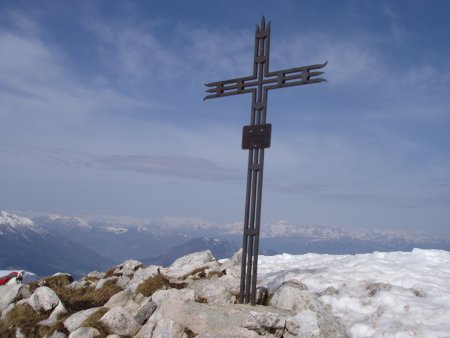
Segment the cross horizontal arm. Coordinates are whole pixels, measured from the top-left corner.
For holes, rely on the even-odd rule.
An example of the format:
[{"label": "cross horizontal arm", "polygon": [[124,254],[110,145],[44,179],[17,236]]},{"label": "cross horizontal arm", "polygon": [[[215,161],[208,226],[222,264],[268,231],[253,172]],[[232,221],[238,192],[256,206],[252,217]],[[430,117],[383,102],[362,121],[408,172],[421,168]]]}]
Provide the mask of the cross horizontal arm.
[{"label": "cross horizontal arm", "polygon": [[205,84],[206,87],[212,87],[205,92],[214,94],[211,94],[206,96],[203,100],[234,95],[254,92],[256,89],[255,87],[261,84],[266,90],[322,82],[327,80],[320,78],[312,78],[325,72],[315,71],[313,70],[324,68],[328,62],[325,63],[294,68],[271,72],[265,74],[264,78],[257,80],[255,76],[250,76]]},{"label": "cross horizontal arm", "polygon": [[[205,92],[212,93],[216,93],[211,95],[207,95],[203,100],[219,97],[240,94],[249,93],[255,90],[247,88],[254,86],[258,83],[254,81],[257,78],[254,76],[250,76],[246,77],[238,78],[222,81],[205,84],[205,86],[210,87],[214,87]],[[251,80],[253,82],[247,82]]]},{"label": "cross horizontal arm", "polygon": [[320,69],[326,66],[327,62],[325,63],[294,68],[271,72],[269,72],[266,76],[271,78],[274,77],[270,82],[274,84],[265,87],[266,90],[273,89],[301,85],[317,83],[326,81],[326,79],[320,78],[312,78],[320,75],[325,72],[315,71],[312,70]]}]

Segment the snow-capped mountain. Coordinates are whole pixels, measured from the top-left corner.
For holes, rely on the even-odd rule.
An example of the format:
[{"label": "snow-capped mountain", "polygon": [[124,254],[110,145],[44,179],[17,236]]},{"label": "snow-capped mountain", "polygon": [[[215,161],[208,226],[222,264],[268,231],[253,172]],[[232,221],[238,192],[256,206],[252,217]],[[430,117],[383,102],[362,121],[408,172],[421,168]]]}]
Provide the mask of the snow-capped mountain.
[{"label": "snow-capped mountain", "polygon": [[[421,234],[395,230],[334,227],[317,225],[311,226],[302,226],[288,223],[284,220],[261,225],[261,248],[269,250],[294,254],[301,254],[310,252],[317,253],[340,254],[349,254],[366,253],[376,251],[409,251],[415,248],[450,250],[450,238],[440,238]],[[240,241],[243,226],[242,221],[221,226],[215,226],[218,232],[217,236]]]},{"label": "snow-capped mountain", "polygon": [[[88,248],[99,257],[107,257],[111,263],[118,263],[127,259],[134,259],[150,262],[155,259],[161,264],[168,264],[178,256],[201,250],[210,249],[218,256],[222,256],[220,252],[232,253],[242,244],[242,222],[223,224],[215,224],[199,219],[167,217],[161,219],[103,216],[86,218],[55,215],[43,215],[30,218],[2,212],[1,217],[0,235],[3,242],[9,242],[10,247],[15,247],[16,238],[10,234],[16,233],[22,243],[25,238],[30,238],[54,236],[58,236],[68,242],[78,245],[84,249],[70,250],[70,257],[74,262],[78,260],[92,261],[85,256],[81,258]],[[356,229],[321,226],[300,226],[284,221],[278,221],[261,225],[260,254],[286,253],[295,254],[311,253],[344,254],[370,253],[376,251],[410,251],[415,248],[450,250],[450,240],[398,231],[367,229]],[[213,246],[207,246],[215,241],[220,241],[220,250],[216,252]],[[8,262],[0,261],[4,269],[12,265]],[[63,240],[52,239],[53,242],[63,243]],[[207,237],[206,242],[197,239]],[[101,269],[99,265],[91,269]],[[42,248],[42,244],[33,246]],[[69,249],[61,252],[69,253]],[[55,253],[55,258],[61,255]]]},{"label": "snow-capped mountain", "polygon": [[[65,236],[117,261],[129,258],[144,259],[164,254],[172,248],[183,244],[194,238],[203,237],[225,239],[241,245],[243,222],[237,222],[226,224],[216,224],[200,219],[195,219],[176,217],[166,217],[158,219],[107,216],[91,218],[87,221],[76,219],[69,222],[66,218],[62,218],[63,222],[58,222],[55,217],[51,218],[42,217],[33,219],[40,225],[54,230]],[[375,229],[334,227],[317,225],[311,226],[302,226],[282,221],[261,224],[261,250],[299,254],[311,252],[337,254],[349,254],[364,253],[376,251],[409,251],[416,247],[421,248],[450,250],[450,238],[439,238],[401,231]],[[69,224],[84,224],[77,227]]]},{"label": "snow-capped mountain", "polygon": [[39,275],[45,275],[61,271],[69,271],[77,276],[94,269],[112,265],[112,261],[101,256],[93,250],[83,246],[38,225],[28,218],[1,211],[0,214],[0,246],[2,250],[0,257],[0,269],[7,269],[12,268],[32,271]]},{"label": "snow-capped mountain", "polygon": [[12,214],[0,210],[0,235],[4,235],[4,236],[13,234],[20,235],[20,234],[25,235],[30,232],[35,233],[40,233],[42,234],[47,232],[42,228],[36,225],[31,219],[24,217]]},{"label": "snow-capped mountain", "polygon": [[88,222],[78,217],[74,218],[62,217],[58,218],[45,216],[34,217],[33,221],[39,225],[71,240],[89,248],[117,263],[129,258],[138,259],[143,259],[148,257],[160,255],[169,248],[183,243],[189,239],[177,232],[167,230],[160,226],[151,224],[130,218],[122,218],[115,220],[109,217],[105,219],[96,218]]}]

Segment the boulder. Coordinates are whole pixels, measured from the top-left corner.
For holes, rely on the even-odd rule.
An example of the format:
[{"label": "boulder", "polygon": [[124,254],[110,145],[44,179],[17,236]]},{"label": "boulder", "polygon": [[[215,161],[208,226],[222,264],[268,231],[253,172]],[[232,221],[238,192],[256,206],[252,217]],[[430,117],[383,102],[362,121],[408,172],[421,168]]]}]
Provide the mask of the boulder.
[{"label": "boulder", "polygon": [[151,298],[155,303],[158,307],[164,303],[167,303],[172,301],[185,302],[194,302],[196,298],[195,291],[190,289],[180,289],[182,290],[174,289],[169,289],[167,290],[159,290],[154,293]]},{"label": "boulder", "polygon": [[87,319],[100,308],[98,307],[80,311],[73,314],[64,321],[64,325],[66,329],[70,332],[74,332],[76,330],[81,327],[85,320]]},{"label": "boulder", "polygon": [[222,270],[224,270],[226,275],[230,275],[237,278],[240,278],[241,271],[242,253],[242,249],[241,249],[235,253],[230,259],[225,261],[222,265]]},{"label": "boulder", "polygon": [[93,271],[87,274],[85,278],[86,279],[101,279],[105,277],[106,273],[104,272]]},{"label": "boulder", "polygon": [[124,309],[141,325],[149,318],[156,308],[156,305],[151,298],[146,297],[141,294],[135,294],[127,289],[112,296],[108,302],[103,306],[106,308],[111,309],[115,307],[121,307]]},{"label": "boulder", "polygon": [[250,311],[251,318],[243,322],[241,326],[250,330],[254,331],[260,335],[263,335],[267,333],[271,333],[275,337],[282,337],[284,333],[286,324],[286,318],[281,317],[279,314],[270,312],[262,312]]},{"label": "boulder", "polygon": [[20,298],[20,292],[23,286],[22,284],[13,284],[11,285],[4,285],[0,287],[0,311],[2,311],[6,309],[10,304],[14,302],[18,299]]},{"label": "boulder", "polygon": [[110,309],[117,306],[125,306],[129,300],[133,298],[134,294],[129,290],[124,290],[119,292],[112,296],[109,300],[104,306],[105,307],[109,309]]},{"label": "boulder", "polygon": [[131,280],[130,277],[126,276],[122,276],[118,278],[116,282],[116,285],[123,289],[125,289],[128,285]]},{"label": "boulder", "polygon": [[113,274],[117,276],[123,276],[132,277],[138,269],[140,269],[144,267],[143,263],[133,259],[129,259],[131,260],[127,260],[119,265],[117,265],[115,270],[114,270]]},{"label": "boulder", "polygon": [[74,281],[68,285],[66,286],[74,290],[76,290],[84,288],[89,286],[93,284],[96,284],[91,281],[87,280],[82,280],[78,281]]},{"label": "boulder", "polygon": [[96,329],[91,327],[81,327],[79,328],[70,334],[68,338],[94,338],[100,336],[100,332]]},{"label": "boulder", "polygon": [[193,281],[189,286],[189,288],[195,291],[196,296],[196,300],[201,302],[205,302],[209,304],[232,304],[236,303],[239,292],[240,284],[240,280],[232,276],[226,275],[219,278],[215,277],[210,279],[201,279]]},{"label": "boulder", "polygon": [[38,324],[40,325],[51,326],[55,324],[57,322],[61,315],[68,313],[65,307],[62,302],[59,302],[50,315],[47,319],[39,322]]},{"label": "boulder", "polygon": [[106,326],[109,330],[111,332],[115,334],[127,336],[134,336],[141,329],[141,325],[129,314],[127,310],[123,308],[118,306],[111,309],[98,321]]},{"label": "boulder", "polygon": [[0,319],[2,320],[6,319],[6,318],[10,311],[12,311],[16,305],[16,303],[13,303],[9,304],[2,312],[1,310],[1,314]]},{"label": "boulder", "polygon": [[148,321],[138,333],[137,337],[191,337],[196,335],[200,336],[221,337],[258,337],[262,335],[269,337],[294,337],[299,330],[298,324],[290,312],[267,306],[260,306],[250,307],[246,305],[234,304],[209,304],[199,303],[192,300],[193,290],[177,290],[171,289],[156,291],[152,298],[158,306]]},{"label": "boulder", "polygon": [[212,274],[221,274],[221,267],[220,263],[216,261],[212,254],[210,250],[206,250],[206,251],[194,253],[189,255],[184,256],[176,260],[172,265],[167,268],[166,273],[167,277],[174,279],[185,279],[191,276],[195,276],[197,274],[204,274],[204,276],[208,276]]},{"label": "boulder", "polygon": [[[315,337],[318,327],[320,333],[316,336],[333,338],[338,337],[348,337],[348,334],[339,319],[332,314],[330,306],[325,304],[317,295],[308,291],[306,286],[296,280],[283,283],[274,293],[270,301],[270,305],[278,308],[295,312],[299,321],[300,328],[302,328],[302,322],[307,318],[308,327],[310,331],[307,336]],[[303,331],[306,330],[303,323]]]},{"label": "boulder", "polygon": [[102,279],[100,279],[97,283],[95,287],[95,289],[101,289],[104,285],[106,283],[109,281],[116,282],[118,279],[118,277],[114,276],[110,277],[109,277]]},{"label": "boulder", "polygon": [[53,290],[45,286],[41,286],[35,290],[28,300],[28,303],[34,310],[39,311],[43,310],[44,311],[48,311],[54,309],[60,302],[59,298]]},{"label": "boulder", "polygon": [[67,335],[61,332],[55,331],[54,331],[52,335],[47,338],[67,338]]},{"label": "boulder", "polygon": [[151,318],[147,324],[143,326],[135,337],[136,338],[160,338],[178,337],[181,338],[188,338],[187,334],[184,327],[180,324],[170,319],[162,318],[155,319]]},{"label": "boulder", "polygon": [[137,270],[130,282],[128,283],[127,288],[128,289],[133,292],[136,292],[137,287],[146,280],[154,277],[162,271],[165,271],[165,269],[159,266],[156,266],[152,265],[145,268]]},{"label": "boulder", "polygon": [[136,310],[131,313],[138,324],[143,325],[144,322],[148,320],[153,313],[157,307],[155,302],[150,298],[147,298]]}]

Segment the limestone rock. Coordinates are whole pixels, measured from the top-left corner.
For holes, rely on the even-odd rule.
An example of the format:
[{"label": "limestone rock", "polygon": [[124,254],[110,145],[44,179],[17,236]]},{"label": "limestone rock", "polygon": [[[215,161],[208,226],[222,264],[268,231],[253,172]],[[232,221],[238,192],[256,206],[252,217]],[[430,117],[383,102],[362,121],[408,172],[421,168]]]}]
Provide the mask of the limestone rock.
[{"label": "limestone rock", "polygon": [[156,305],[151,298],[146,297],[141,294],[135,294],[128,289],[126,289],[112,296],[108,302],[103,306],[106,308],[111,309],[115,307],[122,307],[141,325],[148,319],[156,308]]},{"label": "limestone rock", "polygon": [[110,277],[108,277],[100,280],[98,281],[95,287],[95,289],[101,289],[104,285],[106,283],[109,281],[116,282],[118,279],[118,277],[114,276]]},{"label": "limestone rock", "polygon": [[251,318],[242,323],[242,327],[244,327],[253,331],[254,331],[260,335],[263,335],[267,333],[271,333],[275,337],[282,337],[284,333],[286,324],[286,319],[282,317],[275,313],[269,312],[264,312],[262,313],[254,311],[250,311]]},{"label": "limestone rock", "polygon": [[104,306],[105,307],[109,309],[110,309],[117,306],[125,306],[129,300],[133,297],[133,293],[129,290],[124,290],[119,292],[112,296],[109,300]]},{"label": "limestone rock", "polygon": [[79,328],[70,334],[68,338],[94,338],[98,336],[100,336],[100,332],[96,329],[91,327],[81,327]]},{"label": "limestone rock", "polygon": [[190,302],[188,301],[194,302],[196,298],[195,292],[194,290],[186,289],[176,290],[178,289],[170,289],[166,290],[158,290],[152,295],[152,299],[158,307],[164,303],[168,303],[172,301],[185,302]]},{"label": "limestone rock", "polygon": [[136,292],[137,287],[146,280],[155,276],[161,272],[161,271],[165,271],[165,269],[159,266],[150,265],[150,266],[137,270],[130,282],[128,283],[127,288],[128,289],[133,292]]},{"label": "limestone rock", "polygon": [[7,317],[8,313],[13,310],[16,305],[16,303],[12,303],[8,305],[7,308],[2,311],[1,310],[1,315],[0,319],[3,320]]},{"label": "limestone rock", "polygon": [[130,277],[134,275],[137,270],[143,268],[144,264],[136,260],[132,259],[128,260],[127,260],[119,265],[116,266],[116,268],[113,273],[117,276],[125,276]]},{"label": "limestone rock", "polygon": [[226,275],[230,275],[237,278],[240,278],[241,270],[242,253],[242,249],[241,249],[235,253],[230,259],[224,262],[222,266],[222,270],[225,270]]},{"label": "limestone rock", "polygon": [[42,310],[47,311],[54,309],[60,302],[59,298],[53,290],[45,286],[41,286],[35,290],[28,300],[28,304],[35,310],[38,311]]},{"label": "limestone rock", "polygon": [[197,301],[204,302],[211,304],[232,304],[236,303],[239,292],[240,284],[240,280],[232,276],[226,275],[219,278],[203,279],[197,280],[191,283],[188,287],[195,291]]},{"label": "limestone rock", "polygon": [[96,312],[99,308],[99,307],[89,309],[80,311],[73,314],[64,321],[64,325],[69,332],[73,332],[79,328],[80,328],[84,321],[91,315]]},{"label": "limestone rock", "polygon": [[[317,295],[306,290],[306,286],[297,281],[290,281],[285,283],[276,290],[270,301],[270,305],[279,308],[295,312],[298,316],[301,329],[301,322],[306,322],[301,318],[306,316],[308,320],[306,321],[310,327],[311,332],[309,333],[311,337],[328,337],[332,338],[341,337],[348,337],[348,334],[339,319],[332,314],[329,306],[324,303]],[[316,336],[317,327],[319,332]]]},{"label": "limestone rock", "polygon": [[88,286],[92,284],[93,283],[87,280],[81,280],[79,281],[74,281],[68,285],[66,286],[74,290],[82,289],[83,288]]},{"label": "limestone rock", "polygon": [[176,260],[172,265],[168,267],[166,271],[166,275],[170,278],[177,279],[184,279],[188,277],[197,273],[203,273],[207,275],[213,272],[221,274],[221,266],[215,259],[212,254],[210,250],[206,250],[206,251],[194,253],[189,255],[184,256]]},{"label": "limestone rock", "polygon": [[50,326],[54,325],[58,320],[60,317],[62,315],[67,313],[67,311],[65,307],[62,302],[59,302],[58,304],[47,319],[40,322],[39,321],[39,325],[43,325]]},{"label": "limestone rock", "polygon": [[54,331],[52,335],[47,338],[67,338],[67,335],[61,332],[55,331]]},{"label": "limestone rock", "polygon": [[189,299],[187,290],[171,290],[158,290],[152,298],[158,306],[153,314],[136,337],[178,337],[198,335],[200,337],[258,337],[262,335],[269,337],[294,337],[291,333],[287,331],[288,321],[290,329],[293,333],[298,332],[298,323],[291,318],[292,314],[287,311],[268,306],[257,306],[250,308],[246,305],[234,304],[205,304],[196,302]]},{"label": "limestone rock", "polygon": [[120,335],[130,336],[134,336],[140,330],[141,326],[128,312],[127,310],[121,307],[114,307],[107,312],[99,321],[99,322],[103,324],[113,333]]},{"label": "limestone rock", "polygon": [[86,278],[95,279],[101,279],[105,277],[106,273],[104,272],[93,271],[87,274]]},{"label": "limestone rock", "polygon": [[116,282],[116,285],[123,289],[125,289],[128,285],[131,279],[127,276],[122,276],[118,278]]},{"label": "limestone rock", "polygon": [[155,302],[150,298],[149,298],[144,302],[143,302],[136,311],[132,312],[133,317],[136,321],[137,323],[141,325],[150,318],[150,317],[153,313],[157,307]]},{"label": "limestone rock", "polygon": [[147,324],[143,326],[135,337],[136,338],[169,338],[174,337],[185,338],[189,338],[185,331],[185,328],[180,324],[170,319],[162,318],[155,319],[151,318]]},{"label": "limestone rock", "polygon": [[1,286],[0,299],[0,311],[2,311],[6,309],[10,304],[14,302],[19,298],[20,292],[20,291],[23,286],[22,284],[14,284],[10,285],[7,285]]}]

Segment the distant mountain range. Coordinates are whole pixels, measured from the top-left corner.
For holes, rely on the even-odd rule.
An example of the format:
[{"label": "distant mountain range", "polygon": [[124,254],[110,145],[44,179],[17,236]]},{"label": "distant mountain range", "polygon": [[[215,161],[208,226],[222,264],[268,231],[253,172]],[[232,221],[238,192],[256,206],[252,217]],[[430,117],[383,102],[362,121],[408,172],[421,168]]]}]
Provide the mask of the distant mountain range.
[{"label": "distant mountain range", "polygon": [[[139,260],[147,264],[167,265],[180,256],[209,248],[217,259],[230,257],[242,245],[242,222],[221,225],[213,224],[201,220],[169,217],[157,220],[126,217],[96,217],[84,218],[55,215],[46,215],[27,217],[1,212],[0,221],[0,243],[3,252],[0,256],[0,269],[21,268],[43,275],[61,271],[67,271],[77,275],[93,270],[103,270],[107,267],[131,258]],[[367,253],[375,251],[410,251],[414,248],[450,250],[450,239],[427,236],[398,231],[355,229],[319,226],[302,227],[282,221],[261,225],[260,253],[266,255],[281,253],[300,254],[311,252],[333,254],[346,254]]]},{"label": "distant mountain range", "polygon": [[70,240],[56,233],[50,231],[34,223],[31,219],[11,214],[4,212],[0,212],[0,246],[1,250],[0,259],[0,269],[22,269],[31,271],[41,276],[52,274],[60,271],[64,272],[69,271],[75,276],[80,276],[87,272],[92,270],[106,268],[112,265],[113,261],[100,255],[95,251]]}]

